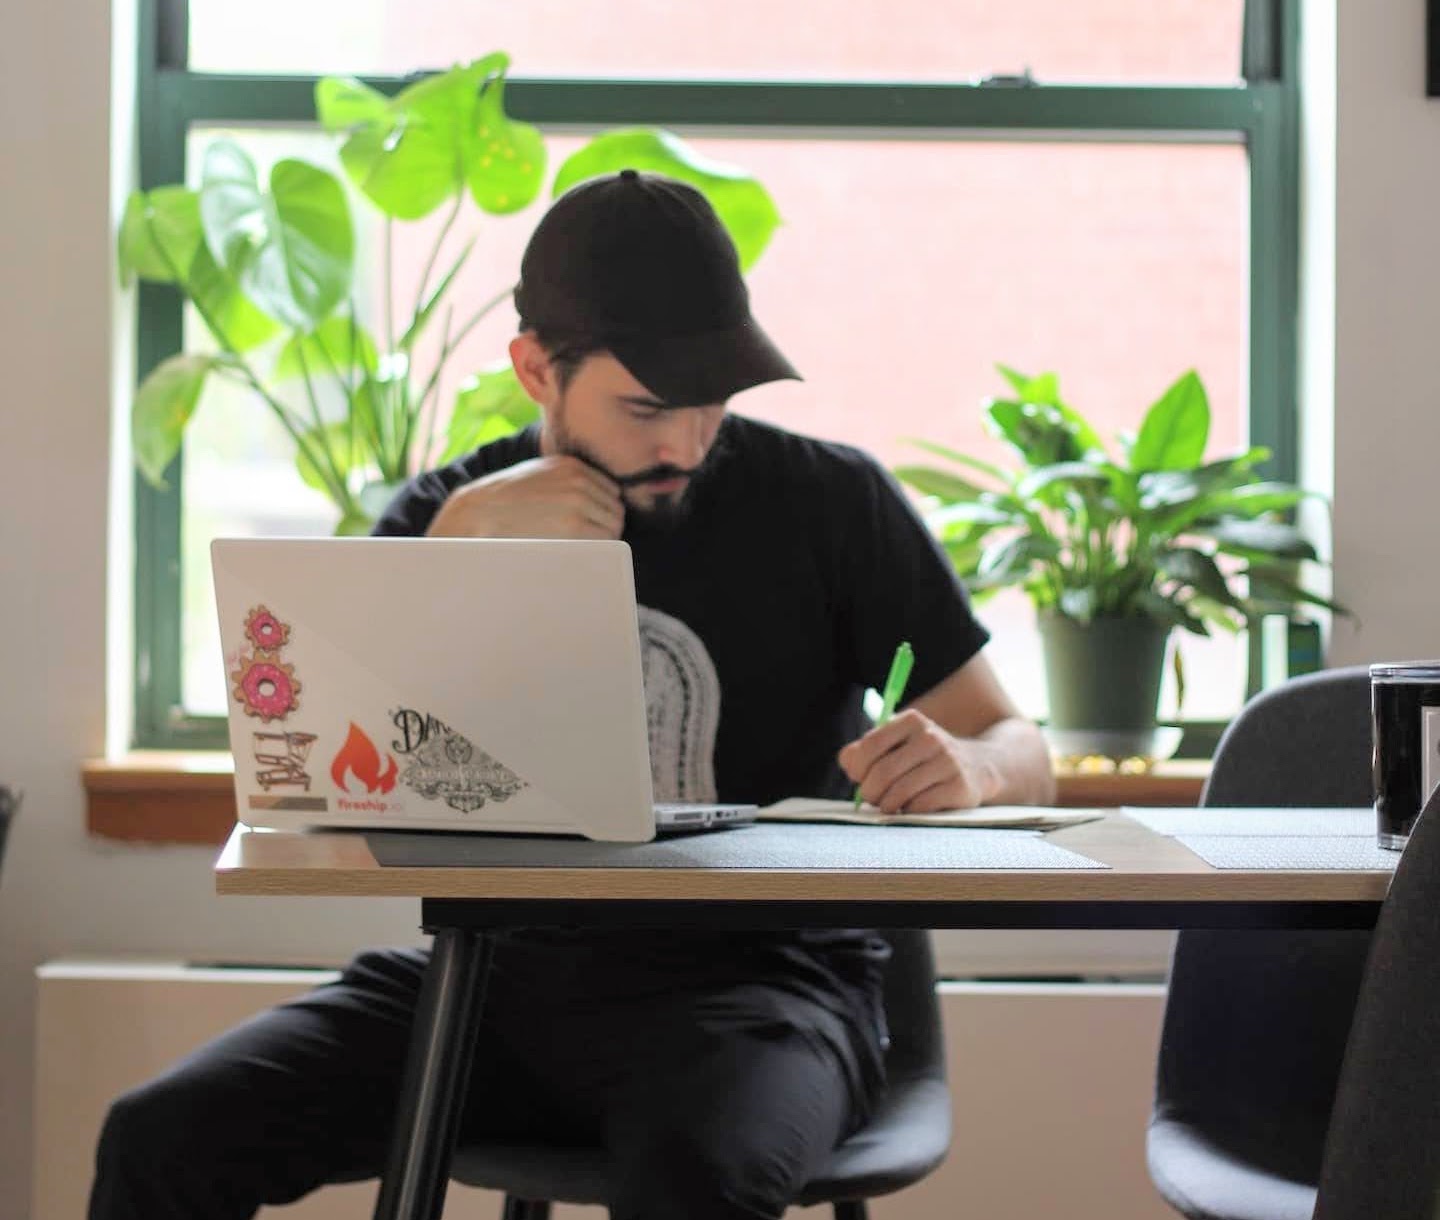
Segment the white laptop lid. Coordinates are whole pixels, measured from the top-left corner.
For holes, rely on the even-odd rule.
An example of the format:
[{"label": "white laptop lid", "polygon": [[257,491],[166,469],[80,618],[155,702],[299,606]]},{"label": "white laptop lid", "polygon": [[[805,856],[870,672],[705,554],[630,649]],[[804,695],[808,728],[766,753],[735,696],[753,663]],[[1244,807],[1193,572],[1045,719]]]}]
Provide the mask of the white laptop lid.
[{"label": "white laptop lid", "polygon": [[359,538],[215,540],[212,559],[229,698],[229,724],[240,819],[248,825],[286,828],[326,825],[569,834],[621,841],[650,840],[655,829],[633,575],[629,548],[621,542]]}]

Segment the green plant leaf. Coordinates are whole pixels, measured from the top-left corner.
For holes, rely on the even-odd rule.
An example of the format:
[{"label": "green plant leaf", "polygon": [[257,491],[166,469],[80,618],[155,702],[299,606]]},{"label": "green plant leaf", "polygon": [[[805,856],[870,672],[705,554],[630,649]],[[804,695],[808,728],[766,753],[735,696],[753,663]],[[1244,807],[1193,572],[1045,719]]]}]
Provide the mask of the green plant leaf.
[{"label": "green plant leaf", "polygon": [[[352,89],[337,93],[337,108],[331,119],[351,118],[342,128],[350,133],[339,152],[347,176],[384,215],[405,221],[422,218],[456,195],[469,181],[483,90],[501,81],[511,61],[501,52],[420,79],[386,102],[383,111],[371,99]],[[510,124],[501,111],[489,122],[490,137],[504,145]],[[535,181],[521,207],[538,193],[544,170],[543,159],[526,171]],[[511,176],[506,187],[520,198],[523,176]],[[511,150],[533,146],[533,141],[522,135]],[[512,158],[501,158],[507,167],[513,164]]]},{"label": "green plant leaf", "polygon": [[414,429],[416,405],[412,403],[412,389],[409,378],[409,361],[403,353],[392,353],[381,358],[374,373],[366,375],[357,386],[350,403],[351,416],[360,437],[373,459],[383,481],[403,478],[408,470],[409,453],[405,441]]},{"label": "green plant leaf", "polygon": [[1286,484],[1271,482],[1224,490],[1200,496],[1190,503],[1165,514],[1166,527],[1175,534],[1190,529],[1196,522],[1217,521],[1224,519],[1253,520],[1274,512],[1281,512],[1314,495]]},{"label": "green plant leaf", "polygon": [[1136,596],[1135,611],[1206,638],[1209,633],[1204,621],[1171,597],[1152,589],[1146,589]]},{"label": "green plant leaf", "polygon": [[206,242],[219,265],[234,276],[245,295],[265,312],[293,329],[310,330],[319,324],[350,291],[354,257],[354,233],[343,187],[331,174],[299,160],[281,160],[272,168],[268,193],[260,190],[252,161],[233,141],[219,140],[206,149],[200,207]]},{"label": "green plant leaf", "polygon": [[1002,399],[991,399],[987,405],[986,414],[991,431],[1012,446],[1029,466],[1038,467],[1061,462],[1082,460],[1093,447],[1083,443],[1074,421],[1055,406]]},{"label": "green plant leaf", "polygon": [[1034,563],[1053,559],[1058,553],[1058,547],[1052,538],[1022,534],[1010,538],[997,540],[985,547],[977,569],[978,578],[987,585],[1012,584],[1025,579]]},{"label": "green plant leaf", "polygon": [[1193,369],[1181,375],[1148,410],[1129,456],[1132,469],[1139,471],[1192,469],[1202,461],[1210,427],[1210,410],[1204,386]]},{"label": "green plant leaf", "polygon": [[351,77],[331,76],[320,79],[316,85],[314,98],[317,118],[327,134],[338,135],[362,124],[382,122],[389,116],[390,100],[386,95]]},{"label": "green plant leaf", "polygon": [[926,495],[935,497],[947,503],[966,502],[978,499],[984,490],[973,483],[944,471],[922,466],[903,466],[894,468],[893,473],[899,480]]},{"label": "green plant leaf", "polygon": [[404,89],[379,112],[363,100],[357,102],[372,114],[348,127],[350,133],[339,154],[347,176],[384,215],[403,220],[421,219],[452,198],[464,186],[466,128],[472,126],[476,99],[482,82],[491,70],[503,71],[508,64],[507,56],[493,56],[426,77]]},{"label": "green plant leaf", "polygon": [[474,247],[475,239],[472,237],[432,291],[397,344],[399,350],[409,352],[427,325],[457,275],[464,265]]},{"label": "green plant leaf", "polygon": [[960,501],[940,508],[926,517],[933,529],[944,531],[958,526],[991,528],[1005,526],[1022,526],[1026,523],[1023,513],[1013,511],[982,501]]},{"label": "green plant leaf", "polygon": [[1285,568],[1272,568],[1252,563],[1243,573],[1248,578],[1251,598],[1266,605],[1266,612],[1288,612],[1302,604],[1319,606],[1343,617],[1353,617],[1352,612],[1342,605],[1305,589],[1288,576]]},{"label": "green plant leaf", "polygon": [[1015,488],[1015,494],[1025,500],[1035,499],[1043,491],[1073,489],[1085,493],[1104,488],[1108,489],[1111,483],[1111,473],[1093,463],[1084,461],[1066,461],[1036,468],[1018,482]]},{"label": "green plant leaf", "polygon": [[509,363],[501,363],[473,375],[461,384],[451,418],[442,462],[448,462],[491,440],[511,433],[539,419],[539,408],[525,392]]},{"label": "green plant leaf", "polygon": [[375,373],[378,367],[378,355],[375,343],[367,331],[347,316],[333,315],[310,333],[294,333],[279,351],[271,376],[278,381],[300,378],[308,371],[312,381],[334,377],[335,370],[345,382],[358,382],[362,375]]},{"label": "green plant leaf", "polygon": [[371,532],[374,523],[371,517],[358,508],[350,508],[343,513],[335,528],[335,535],[341,537],[351,537],[366,536]]},{"label": "green plant leaf", "polygon": [[[1187,605],[1190,610],[1208,624],[1218,627],[1230,634],[1237,634],[1244,626],[1243,607],[1231,608],[1201,595],[1196,595],[1187,600]],[[1242,611],[1237,617],[1237,609]]]},{"label": "green plant leaf", "polygon": [[1060,405],[1058,375],[1052,372],[1034,376],[1022,373],[1003,364],[996,364],[996,368],[1011,386],[1020,401],[1046,405]]},{"label": "green plant leaf", "polygon": [[1012,387],[1019,402],[1053,407],[1070,426],[1080,451],[1078,457],[1091,452],[1106,453],[1105,445],[1098,431],[1077,411],[1061,399],[1057,374],[1044,373],[1034,377],[1019,372],[1002,364],[997,364],[996,368]]},{"label": "green plant leaf", "polygon": [[1190,470],[1142,472],[1135,476],[1141,495],[1140,505],[1147,511],[1189,504],[1201,497],[1241,487],[1252,479],[1254,467],[1269,457],[1269,450],[1257,448],[1238,456],[1212,461]]},{"label": "green plant leaf", "polygon": [[508,119],[503,106],[504,74],[494,74],[483,83],[476,105],[474,120],[463,129],[466,178],[472,198],[482,210],[495,215],[509,214],[525,208],[538,196],[543,185],[547,156],[543,138],[536,127]]},{"label": "green plant leaf", "polygon": [[1164,577],[1194,589],[1197,593],[1217,603],[1239,609],[1240,602],[1212,557],[1196,549],[1183,547],[1165,551],[1157,558],[1157,568]]},{"label": "green plant leaf", "polygon": [[906,442],[921,449],[986,475],[1003,485],[1009,485],[1012,480],[1008,473],[993,465],[933,442],[916,438],[904,438]]},{"label": "green plant leaf", "polygon": [[1313,560],[1317,558],[1315,548],[1295,526],[1279,522],[1265,521],[1224,520],[1211,524],[1198,523],[1190,527],[1192,531],[1214,539],[1219,549],[1228,553],[1244,552],[1261,553],[1276,558]]},{"label": "green plant leaf", "polygon": [[649,128],[627,128],[604,132],[569,157],[559,168],[552,189],[557,196],[582,181],[628,168],[659,174],[689,183],[708,199],[735,243],[742,269],[748,270],[758,260],[780,223],[779,213],[767,189],[753,176],[739,167],[703,156],[672,132]]},{"label": "green plant leaf", "polygon": [[132,444],[136,464],[148,482],[161,490],[165,487],[164,472],[180,451],[184,431],[195,411],[207,377],[221,359],[210,355],[179,354],[168,358],[155,367],[139,386],[134,401],[131,424]]},{"label": "green plant leaf", "polygon": [[352,436],[354,431],[347,422],[330,422],[318,428],[311,428],[302,435],[310,449],[297,448],[295,460],[298,473],[306,484],[326,494],[331,494],[332,485],[329,467],[320,468],[312,461],[310,453],[324,454],[327,450],[342,484],[352,470],[365,464],[365,450],[359,436]]},{"label": "green plant leaf", "polygon": [[218,265],[207,247],[202,243],[191,266],[185,287],[209,328],[211,321],[218,330],[214,337],[238,352],[247,352],[274,338],[281,330],[280,324],[258,308],[245,296],[232,276]]},{"label": "green plant leaf", "polygon": [[137,277],[149,281],[173,283],[186,277],[203,242],[198,194],[182,186],[160,186],[149,192],[133,192],[127,200],[117,241],[117,262],[122,286],[129,287]]}]

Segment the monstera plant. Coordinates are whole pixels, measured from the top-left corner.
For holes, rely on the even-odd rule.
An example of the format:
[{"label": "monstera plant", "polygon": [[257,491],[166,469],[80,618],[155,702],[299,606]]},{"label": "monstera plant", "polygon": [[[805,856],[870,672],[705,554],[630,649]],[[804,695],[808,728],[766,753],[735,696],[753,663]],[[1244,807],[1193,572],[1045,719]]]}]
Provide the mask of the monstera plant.
[{"label": "monstera plant", "polygon": [[[144,477],[159,486],[212,379],[242,385],[258,408],[269,411],[293,441],[299,475],[334,501],[340,533],[363,533],[398,484],[427,464],[462,452],[535,418],[535,411],[504,362],[465,379],[453,404],[439,402],[442,376],[461,341],[512,293],[513,277],[479,301],[461,299],[456,282],[475,245],[456,229],[477,211],[503,217],[530,206],[546,188],[547,150],[539,130],[509,117],[504,102],[508,56],[500,52],[411,83],[392,98],[351,78],[324,77],[314,91],[317,119],[337,145],[344,178],[298,157],[276,161],[264,183],[251,157],[234,140],[218,139],[205,148],[198,186],[162,185],[129,197],[117,240],[122,283],[143,280],[172,285],[197,311],[208,337],[201,350],[184,351],[161,362],[141,382],[133,405],[132,434],[135,460]],[[760,256],[780,220],[765,187],[741,169],[704,158],[671,133],[645,127],[602,132],[565,160],[548,184],[552,196],[587,178],[627,167],[683,178],[705,194],[727,226],[747,268]],[[352,205],[372,209],[384,223],[382,290],[369,315],[356,301],[357,242]],[[391,254],[394,227],[438,215],[444,216],[416,286],[394,284]]]},{"label": "monstera plant", "polygon": [[1010,392],[986,403],[986,425],[1019,459],[1019,467],[1007,470],[925,440],[917,444],[946,461],[946,466],[903,466],[894,473],[929,499],[930,521],[961,577],[979,601],[1010,586],[1025,591],[1037,611],[1045,653],[1052,726],[1063,730],[1144,730],[1153,726],[1168,637],[1176,627],[1203,636],[1213,628],[1235,632],[1271,613],[1287,614],[1306,603],[1345,613],[1342,608],[1305,588],[1298,578],[1299,564],[1318,561],[1316,549],[1285,515],[1309,493],[1258,473],[1270,454],[1262,447],[1206,460],[1211,414],[1205,387],[1193,370],[1182,375],[1146,410],[1137,430],[1108,444],[1082,414],[1062,399],[1055,373],[1033,377],[999,366]]}]

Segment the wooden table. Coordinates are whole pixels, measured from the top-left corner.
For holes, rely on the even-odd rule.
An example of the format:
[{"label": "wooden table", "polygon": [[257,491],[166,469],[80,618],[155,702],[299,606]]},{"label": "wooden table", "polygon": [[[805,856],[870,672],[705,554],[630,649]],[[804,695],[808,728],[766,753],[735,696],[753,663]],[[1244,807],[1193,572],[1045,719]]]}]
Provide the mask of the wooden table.
[{"label": "wooden table", "polygon": [[[1217,870],[1182,846],[1116,811],[1100,820],[1051,832],[1046,840],[1108,866],[1100,869],[1037,870],[892,867],[870,853],[863,867],[659,867],[577,867],[563,863],[573,853],[564,841],[542,843],[532,865],[384,866],[363,834],[234,830],[216,866],[217,892],[224,894],[294,896],[408,896],[420,899],[422,924],[435,938],[419,1003],[391,1149],[375,1214],[378,1220],[436,1220],[440,1214],[471,1061],[471,1050],[489,964],[489,928],[562,924],[715,928],[778,927],[1078,928],[1351,928],[1372,926],[1390,882],[1389,871]],[[849,826],[786,826],[801,856],[808,835],[844,842]],[[958,835],[968,831],[927,827],[922,835]]]}]

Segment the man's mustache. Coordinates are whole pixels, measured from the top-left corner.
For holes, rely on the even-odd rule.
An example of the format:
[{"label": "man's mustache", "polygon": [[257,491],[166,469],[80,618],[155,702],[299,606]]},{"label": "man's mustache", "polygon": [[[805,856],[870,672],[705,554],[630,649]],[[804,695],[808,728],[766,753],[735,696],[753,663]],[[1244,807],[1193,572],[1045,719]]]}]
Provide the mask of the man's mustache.
[{"label": "man's mustache", "polygon": [[621,476],[611,475],[621,489],[652,482],[668,481],[674,479],[692,479],[698,471],[699,467],[687,469],[672,465],[666,464],[651,467],[629,475]]},{"label": "man's mustache", "polygon": [[648,483],[676,479],[692,479],[700,470],[699,466],[687,469],[671,464],[660,464],[626,475],[621,475],[610,469],[583,449],[577,448],[572,451],[575,456],[610,479],[621,489],[632,487]]}]

